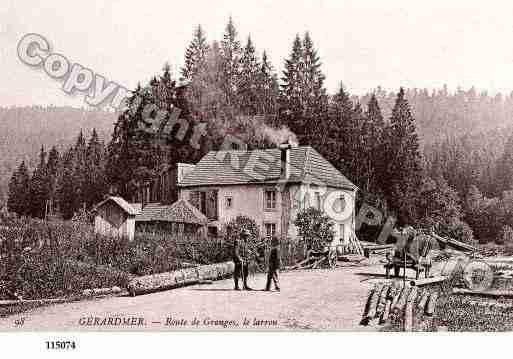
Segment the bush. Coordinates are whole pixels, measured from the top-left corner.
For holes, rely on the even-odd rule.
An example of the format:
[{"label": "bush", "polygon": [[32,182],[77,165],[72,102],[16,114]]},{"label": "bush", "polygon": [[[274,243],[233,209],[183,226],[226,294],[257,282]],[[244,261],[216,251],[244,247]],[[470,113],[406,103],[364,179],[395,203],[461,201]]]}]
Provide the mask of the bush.
[{"label": "bush", "polygon": [[510,226],[506,225],[504,225],[499,233],[498,238],[496,242],[499,244],[504,245],[512,245],[513,243],[513,230]]},{"label": "bush", "polygon": [[310,207],[299,212],[293,224],[298,228],[299,235],[302,237],[306,244],[308,249],[321,250],[331,242],[333,241],[334,235],[333,224],[329,216],[325,215],[322,211],[313,207]]},{"label": "bush", "polygon": [[238,216],[232,220],[225,225],[222,232],[222,235],[227,244],[227,248],[231,251],[234,241],[241,238],[244,231],[249,234],[245,240],[246,249],[251,253],[257,253],[258,249],[265,245],[265,240],[261,239],[258,226],[254,220],[248,217],[244,216]]},{"label": "bush", "polygon": [[473,232],[469,225],[467,223],[460,220],[455,220],[448,225],[446,231],[448,236],[455,239],[468,244],[473,245],[477,245],[477,241],[474,239]]}]

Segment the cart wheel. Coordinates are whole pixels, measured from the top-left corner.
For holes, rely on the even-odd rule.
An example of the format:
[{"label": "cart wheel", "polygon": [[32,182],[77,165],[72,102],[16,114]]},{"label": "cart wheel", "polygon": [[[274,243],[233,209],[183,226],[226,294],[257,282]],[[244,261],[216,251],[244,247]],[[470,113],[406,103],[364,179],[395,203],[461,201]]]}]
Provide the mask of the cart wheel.
[{"label": "cart wheel", "polygon": [[334,268],[336,267],[337,261],[337,252],[335,248],[331,248],[329,251],[328,255],[328,259],[329,267],[333,269]]}]

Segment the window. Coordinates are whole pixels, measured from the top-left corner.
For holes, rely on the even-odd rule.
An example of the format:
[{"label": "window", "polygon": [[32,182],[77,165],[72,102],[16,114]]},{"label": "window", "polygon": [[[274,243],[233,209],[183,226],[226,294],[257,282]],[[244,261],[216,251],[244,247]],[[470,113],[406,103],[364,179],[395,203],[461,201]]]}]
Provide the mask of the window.
[{"label": "window", "polygon": [[211,237],[217,237],[218,235],[218,228],[214,226],[208,226],[208,236]]},{"label": "window", "polygon": [[344,195],[342,195],[335,201],[334,205],[334,209],[336,213],[342,213],[345,211],[347,203],[346,204],[346,199]]},{"label": "window", "polygon": [[265,223],[265,227],[266,237],[270,239],[271,238],[274,236],[276,236],[276,224],[274,223]]},{"label": "window", "polygon": [[227,196],[226,198],[225,196],[225,207],[228,209],[232,208],[233,204],[233,198],[231,196]]},{"label": "window", "polygon": [[341,223],[340,225],[339,223],[339,228],[340,234],[339,232],[340,238],[340,242],[344,242],[345,240],[345,227],[343,223]]},{"label": "window", "polygon": [[276,191],[274,190],[265,190],[264,195],[264,208],[268,210],[271,210],[276,209]]},{"label": "window", "polygon": [[321,194],[319,192],[315,192],[316,203],[315,204],[317,209],[320,210],[321,210],[322,205],[321,202]]}]

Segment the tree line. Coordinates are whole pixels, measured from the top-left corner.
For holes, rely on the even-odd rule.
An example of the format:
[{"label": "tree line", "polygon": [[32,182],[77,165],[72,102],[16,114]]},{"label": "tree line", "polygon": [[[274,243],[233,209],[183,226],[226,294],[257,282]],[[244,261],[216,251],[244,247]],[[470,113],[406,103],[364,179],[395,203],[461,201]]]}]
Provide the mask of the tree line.
[{"label": "tree line", "polygon": [[8,210],[21,215],[42,218],[54,215],[57,209],[64,219],[70,219],[82,209],[91,209],[93,205],[99,202],[108,191],[108,183],[105,174],[106,153],[104,144],[94,129],[88,141],[81,131],[78,136],[75,144],[61,154],[54,145],[47,154],[43,146],[39,155],[39,162],[32,172],[28,168],[23,160],[11,177],[8,188],[8,197],[7,206]]},{"label": "tree line", "polygon": [[[424,227],[466,241],[473,241],[474,236],[481,240],[498,240],[509,236],[513,212],[508,190],[512,190],[511,174],[513,170],[513,130],[504,136],[503,145],[492,155],[472,144],[470,150],[464,146],[468,141],[457,130],[465,130],[467,137],[478,137],[489,125],[483,116],[469,120],[477,110],[499,118],[497,127],[507,122],[507,105],[511,98],[490,100],[489,96],[472,92],[449,94],[446,89],[431,94],[426,91],[399,89],[393,96],[379,88],[364,96],[354,96],[341,84],[335,95],[328,94],[324,84],[325,78],[318,52],[309,33],[297,34],[293,40],[289,56],[284,60],[282,72],[279,76],[265,50],[259,54],[250,36],[241,43],[234,22],[230,17],[221,41],[208,41],[200,24],[194,29],[193,37],[185,52],[181,74],[172,74],[168,65],[146,84],[137,86],[128,100],[129,107],[117,118],[110,142],[100,150],[96,163],[90,149],[80,137],[75,145],[62,156],[56,194],[61,212],[69,217],[81,207],[89,208],[109,190],[130,200],[142,184],[157,176],[163,164],[173,165],[179,162],[195,163],[210,150],[219,149],[225,137],[230,134],[237,136],[251,148],[269,148],[294,135],[300,145],[311,145],[360,188],[358,204],[366,202],[397,218],[398,224]],[[28,181],[23,162],[11,179],[9,209],[19,213],[35,215],[42,213],[36,209],[24,212],[16,206],[21,188],[38,188],[38,177],[51,176],[42,151],[40,164]],[[189,125],[184,131],[177,125],[163,139],[144,129],[153,126],[147,115],[154,118],[160,108],[170,112],[175,108],[180,109],[180,119],[186,120]],[[500,215],[493,216],[496,226],[488,226],[483,223],[482,212],[493,213],[491,208],[500,207]],[[206,125],[197,147],[190,146],[195,127]],[[144,112],[145,104],[156,104],[155,110],[149,114]],[[89,166],[98,171],[92,180]],[[486,232],[483,227],[495,229]]]}]

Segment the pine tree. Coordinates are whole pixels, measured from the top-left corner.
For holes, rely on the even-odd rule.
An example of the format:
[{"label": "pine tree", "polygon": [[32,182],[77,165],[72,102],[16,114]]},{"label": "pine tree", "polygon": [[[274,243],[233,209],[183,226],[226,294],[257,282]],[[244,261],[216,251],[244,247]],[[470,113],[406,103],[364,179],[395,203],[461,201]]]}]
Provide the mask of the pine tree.
[{"label": "pine tree", "polygon": [[99,202],[107,192],[107,185],[105,177],[105,170],[104,147],[102,142],[101,142],[95,129],[94,128],[87,146],[87,157],[86,164],[87,172],[85,188],[86,186],[86,202],[87,208],[91,208],[95,204]]},{"label": "pine tree", "polygon": [[500,196],[503,191],[513,190],[513,133],[509,138],[505,145],[504,151],[502,157],[497,161],[496,180],[496,194]]},{"label": "pine tree", "polygon": [[29,199],[30,191],[30,178],[29,173],[24,161],[22,161],[18,168],[13,174],[10,180],[9,185],[9,190],[7,206],[8,210],[15,213],[19,215],[29,215],[30,213]]},{"label": "pine tree", "polygon": [[30,212],[31,216],[39,218],[44,218],[46,214],[47,201],[49,198],[49,180],[47,172],[46,153],[42,145],[40,152],[40,157],[39,162],[33,173],[30,183]]},{"label": "pine tree", "polygon": [[347,128],[344,130],[348,131],[345,137],[346,144],[344,149],[347,151],[345,161],[348,166],[348,172],[353,179],[354,182],[367,193],[370,173],[368,173],[368,154],[366,146],[364,130],[365,116],[361,104],[357,101],[354,106],[348,123],[346,123]]},{"label": "pine tree", "polygon": [[378,101],[373,93],[368,103],[363,129],[363,137],[366,145],[364,150],[366,155],[367,174],[369,178],[368,190],[375,195],[383,194],[386,187],[386,167],[384,154],[386,150],[385,147],[386,130],[385,123]]},{"label": "pine tree", "polygon": [[388,131],[390,138],[390,142],[387,149],[387,177],[388,185],[386,194],[388,205],[397,216],[400,224],[415,223],[416,218],[415,213],[415,202],[420,187],[421,169],[421,157],[419,151],[419,141],[416,133],[415,122],[408,103],[405,97],[405,93],[402,87],[397,96],[390,120],[390,125]]},{"label": "pine tree", "polygon": [[205,65],[206,58],[209,47],[203,30],[201,25],[197,25],[193,35],[193,39],[190,44],[186,50],[185,57],[184,66],[181,71],[181,81],[191,81],[202,69]]},{"label": "pine tree", "polygon": [[85,138],[82,131],[80,131],[73,149],[74,154],[73,157],[73,180],[76,196],[73,202],[74,204],[74,211],[76,211],[82,207],[87,201],[87,147]]},{"label": "pine tree", "polygon": [[283,73],[280,106],[280,122],[290,128],[296,135],[300,143],[312,145],[319,148],[325,141],[323,132],[318,124],[326,120],[328,116],[328,99],[323,85],[324,77],[320,68],[321,64],[310,35],[306,32],[302,41],[298,34],[294,40],[290,57],[285,62],[285,69]]},{"label": "pine tree", "polygon": [[258,112],[258,97],[257,88],[259,71],[260,65],[257,58],[256,51],[250,36],[248,36],[247,42],[244,48],[240,62],[240,69],[239,82],[237,86],[240,99],[238,101],[242,114],[247,115],[256,115]]},{"label": "pine tree", "polygon": [[48,208],[48,214],[52,214],[54,212],[57,201],[56,195],[60,164],[60,156],[58,151],[54,145],[50,150],[46,167],[46,172],[48,180],[48,201],[49,199]]},{"label": "pine tree", "polygon": [[79,207],[79,202],[77,199],[77,192],[76,185],[74,181],[75,167],[75,152],[71,147],[63,156],[62,166],[57,188],[57,196],[60,213],[64,219],[71,219]]},{"label": "pine tree", "polygon": [[[285,122],[289,122],[297,113],[302,112],[301,98],[303,67],[303,53],[304,55],[303,46],[298,33],[293,42],[291,54],[288,59],[285,60],[285,69],[283,73],[281,89],[281,106],[285,116]],[[286,123],[285,124],[290,125],[290,123]]]},{"label": "pine tree", "polygon": [[336,167],[352,179],[355,179],[350,171],[352,158],[349,151],[352,147],[352,143],[355,139],[353,134],[356,129],[354,128],[353,103],[348,92],[344,88],[341,83],[338,90],[333,97],[329,107],[327,120],[320,123],[322,130],[323,137],[319,146],[322,150],[322,155]]},{"label": "pine tree", "polygon": [[[279,95],[279,86],[277,76],[270,61],[269,60],[266,51],[263,51],[260,67],[257,77],[258,113],[266,116],[271,115],[276,115]],[[274,122],[275,126],[278,123]]]},{"label": "pine tree", "polygon": [[321,65],[320,60],[309,33],[307,31],[304,36],[302,46],[303,44],[302,77],[302,87],[301,91],[302,97],[302,102],[306,108],[307,113],[314,114],[321,112],[326,100],[326,91],[323,86],[325,78],[321,70]]},{"label": "pine tree", "polygon": [[232,17],[230,16],[228,23],[226,26],[222,41],[221,42],[222,70],[222,86],[228,102],[228,105],[233,106],[237,106],[237,93],[238,89],[237,87],[240,81],[240,69],[241,47],[238,36]]}]

